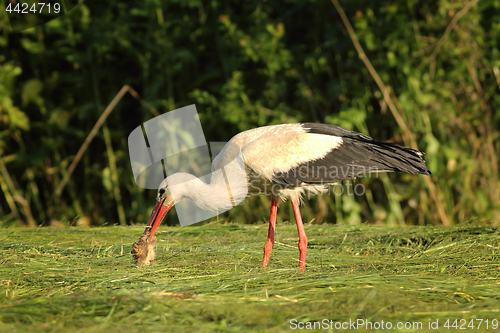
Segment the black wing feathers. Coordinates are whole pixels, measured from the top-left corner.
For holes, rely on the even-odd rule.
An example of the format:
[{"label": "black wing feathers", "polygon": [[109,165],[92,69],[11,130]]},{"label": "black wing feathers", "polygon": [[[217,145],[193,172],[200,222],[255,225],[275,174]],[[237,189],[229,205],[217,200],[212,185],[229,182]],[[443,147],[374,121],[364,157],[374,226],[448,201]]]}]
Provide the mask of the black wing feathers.
[{"label": "black wing feathers", "polygon": [[302,183],[317,184],[333,183],[355,177],[373,176],[379,172],[404,172],[412,174],[418,174],[431,175],[426,165],[421,152],[395,144],[374,141],[368,136],[336,126],[322,124],[306,123],[302,126],[311,133],[339,136],[343,138],[343,143],[337,148],[330,151],[327,155],[320,159],[301,164],[285,173],[274,174],[274,182],[290,186],[298,186]]},{"label": "black wing feathers", "polygon": [[327,135],[345,137],[352,137],[359,138],[367,140],[372,140],[371,137],[364,134],[343,128],[338,126],[319,123],[303,123],[302,126],[304,129],[308,130],[308,133],[322,134]]}]

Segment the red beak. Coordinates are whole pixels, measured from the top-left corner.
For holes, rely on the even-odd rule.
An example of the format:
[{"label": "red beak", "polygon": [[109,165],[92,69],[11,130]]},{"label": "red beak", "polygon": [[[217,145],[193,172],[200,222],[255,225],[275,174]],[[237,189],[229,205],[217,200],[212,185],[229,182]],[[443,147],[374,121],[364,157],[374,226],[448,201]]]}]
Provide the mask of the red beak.
[{"label": "red beak", "polygon": [[146,228],[144,233],[146,233],[149,229],[150,231],[150,235],[148,240],[151,240],[154,234],[166,215],[169,210],[170,210],[172,206],[163,206],[164,200],[161,201],[157,201],[149,219],[148,224]]}]

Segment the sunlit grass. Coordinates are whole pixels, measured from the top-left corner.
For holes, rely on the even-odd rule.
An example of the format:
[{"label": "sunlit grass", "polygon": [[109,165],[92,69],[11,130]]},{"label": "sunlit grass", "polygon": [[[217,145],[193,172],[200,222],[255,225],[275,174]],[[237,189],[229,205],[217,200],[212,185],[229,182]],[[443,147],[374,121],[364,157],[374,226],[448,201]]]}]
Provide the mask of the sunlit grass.
[{"label": "sunlit grass", "polygon": [[451,228],[420,227],[402,228],[376,227],[341,227],[329,225],[306,225],[309,242],[306,273],[299,271],[296,227],[290,224],[278,224],[276,243],[267,272],[261,269],[262,249],[267,233],[266,225],[210,225],[162,228],[158,236],[157,259],[150,267],[137,269],[130,254],[131,245],[143,231],[142,227],[77,228],[59,229],[3,229],[1,233],[0,282],[0,332],[39,332],[70,331],[74,332],[217,331],[225,332],[254,331],[280,332],[290,330],[290,319],[301,321],[347,321],[361,318],[376,322],[420,321],[426,330],[429,321],[438,319],[441,326],[449,319],[499,319],[500,313],[499,259],[500,246],[499,229],[475,225],[464,225]]}]

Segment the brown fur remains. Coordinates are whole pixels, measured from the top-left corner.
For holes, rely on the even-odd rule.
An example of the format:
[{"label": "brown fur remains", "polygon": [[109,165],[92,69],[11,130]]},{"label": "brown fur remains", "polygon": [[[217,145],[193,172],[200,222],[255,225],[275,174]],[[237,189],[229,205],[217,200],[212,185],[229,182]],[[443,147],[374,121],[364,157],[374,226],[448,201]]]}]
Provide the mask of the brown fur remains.
[{"label": "brown fur remains", "polygon": [[133,255],[135,262],[136,266],[145,266],[150,265],[150,263],[154,261],[155,256],[155,252],[154,248],[156,244],[156,237],[153,236],[151,240],[149,240],[150,232],[148,231],[140,237],[138,241],[133,244],[133,248],[131,252]]}]

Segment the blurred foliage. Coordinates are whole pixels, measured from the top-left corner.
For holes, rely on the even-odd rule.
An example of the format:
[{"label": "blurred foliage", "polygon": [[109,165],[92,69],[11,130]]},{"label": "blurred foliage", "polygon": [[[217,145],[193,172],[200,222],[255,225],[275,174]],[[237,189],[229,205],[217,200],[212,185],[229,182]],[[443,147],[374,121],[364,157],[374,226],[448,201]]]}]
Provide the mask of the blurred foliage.
[{"label": "blurred foliage", "polygon": [[[79,164],[61,198],[54,198],[53,193],[85,138],[103,110],[123,85],[129,84],[151,105],[161,113],[196,103],[207,141],[226,141],[240,131],[264,125],[306,121],[329,123],[360,131],[382,141],[402,142],[402,135],[374,81],[358,56],[332,2],[295,0],[246,2],[149,0],[120,2],[111,0],[106,2],[82,2],[69,13],[46,24],[17,33],[11,33],[5,11],[0,11],[0,154],[4,167],[1,175],[0,221],[4,224],[27,223],[27,209],[39,223],[118,224],[121,208],[127,223],[145,223],[154,202],[155,191],[140,189],[134,182],[128,157],[127,136],[134,128],[155,116],[128,95],[119,103]],[[460,1],[359,1],[341,2],[368,57],[394,97],[421,150],[425,151],[437,195],[443,199],[444,213],[455,223],[474,218],[486,221],[500,221],[500,199],[498,161],[500,115],[496,110],[499,104],[500,0],[483,0],[474,5],[459,20],[453,19],[468,3]],[[312,198],[303,210],[305,220],[355,224],[365,222],[393,224],[441,224],[438,211],[421,176],[390,174],[344,183],[344,188],[362,183],[365,190],[362,196],[331,194]],[[255,197],[225,214],[227,218],[253,223],[268,215],[269,203],[266,197]],[[293,215],[290,209],[282,209],[279,218],[288,219]],[[113,190],[114,179],[119,179],[119,192]],[[168,223],[176,222],[175,214],[169,214]]]}]

